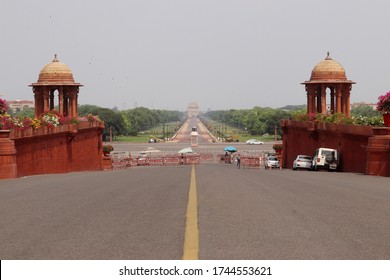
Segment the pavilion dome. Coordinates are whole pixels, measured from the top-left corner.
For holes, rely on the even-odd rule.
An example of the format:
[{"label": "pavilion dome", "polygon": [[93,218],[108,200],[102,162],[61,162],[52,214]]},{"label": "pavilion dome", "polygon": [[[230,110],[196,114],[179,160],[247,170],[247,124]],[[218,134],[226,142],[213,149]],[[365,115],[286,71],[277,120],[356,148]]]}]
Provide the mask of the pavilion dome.
[{"label": "pavilion dome", "polygon": [[342,65],[331,58],[328,53],[326,58],[315,66],[312,71],[310,81],[346,81],[347,79],[345,71]]},{"label": "pavilion dome", "polygon": [[60,62],[57,57],[57,55],[56,54],[52,62],[44,66],[40,72],[38,80],[38,83],[59,84],[67,84],[71,83],[71,84],[75,83],[73,76],[73,74],[69,67],[65,64]]}]

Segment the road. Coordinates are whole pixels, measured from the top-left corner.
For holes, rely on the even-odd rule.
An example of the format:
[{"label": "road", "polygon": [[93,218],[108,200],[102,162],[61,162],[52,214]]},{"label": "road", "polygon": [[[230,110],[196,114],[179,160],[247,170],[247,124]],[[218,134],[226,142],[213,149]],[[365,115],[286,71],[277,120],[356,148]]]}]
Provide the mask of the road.
[{"label": "road", "polygon": [[124,170],[34,176],[0,181],[0,259],[182,259],[185,240],[184,236],[187,229],[189,191],[192,181],[196,186],[196,209],[198,232],[198,259],[390,259],[390,178],[367,176],[358,174],[298,171],[286,170],[238,169],[234,165],[204,163],[193,168],[196,181],[191,180],[193,166],[149,167],[135,167]]}]

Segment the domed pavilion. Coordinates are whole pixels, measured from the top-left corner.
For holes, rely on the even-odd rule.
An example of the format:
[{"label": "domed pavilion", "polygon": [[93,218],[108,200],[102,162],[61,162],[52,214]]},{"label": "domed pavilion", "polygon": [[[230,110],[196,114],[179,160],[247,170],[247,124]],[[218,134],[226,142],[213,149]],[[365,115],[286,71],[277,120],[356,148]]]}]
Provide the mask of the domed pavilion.
[{"label": "domed pavilion", "polygon": [[57,56],[56,54],[52,62],[44,66],[40,72],[37,82],[30,85],[33,89],[35,102],[35,117],[47,111],[53,110],[55,106],[55,93],[58,92],[58,103],[59,113],[65,116],[76,117],[78,116],[77,108],[78,104],[78,97],[79,89],[82,85],[74,81],[72,72],[68,66],[58,60]]},{"label": "domed pavilion", "polygon": [[356,83],[347,79],[346,73],[342,65],[331,58],[328,51],[326,58],[315,66],[312,71],[310,80],[301,83],[305,85],[307,94],[307,114],[323,113],[327,113],[327,91],[330,95],[330,114],[341,113],[347,116],[350,116],[350,94],[352,87],[352,84]]}]

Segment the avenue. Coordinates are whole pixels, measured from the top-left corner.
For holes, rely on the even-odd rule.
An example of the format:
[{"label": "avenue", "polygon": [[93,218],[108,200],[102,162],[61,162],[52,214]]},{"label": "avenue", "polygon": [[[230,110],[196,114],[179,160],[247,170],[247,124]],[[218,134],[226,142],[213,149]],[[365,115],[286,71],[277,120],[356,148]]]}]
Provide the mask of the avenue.
[{"label": "avenue", "polygon": [[[195,175],[197,197],[198,259],[390,259],[390,247],[388,235],[390,227],[390,193],[388,178],[351,173],[338,173],[283,170],[267,170],[256,168],[237,168],[234,164],[202,163],[195,166],[134,167],[121,170],[31,176],[15,179],[2,179],[0,187],[0,259],[182,259],[187,219],[186,215],[192,171]],[[135,149],[138,144],[121,144],[115,148],[124,150]],[[217,143],[209,143],[199,147],[207,150],[220,149]],[[156,147],[162,150],[167,147],[165,143],[155,143]],[[268,149],[266,144],[260,149]],[[244,149],[244,143],[238,147]]]}]

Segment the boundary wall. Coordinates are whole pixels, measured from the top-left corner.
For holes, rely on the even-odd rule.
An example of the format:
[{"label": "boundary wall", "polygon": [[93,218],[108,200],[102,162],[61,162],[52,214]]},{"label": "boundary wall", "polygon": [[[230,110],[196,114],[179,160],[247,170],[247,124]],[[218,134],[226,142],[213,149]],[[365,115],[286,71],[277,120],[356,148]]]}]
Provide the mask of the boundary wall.
[{"label": "boundary wall", "polygon": [[329,123],[324,124],[305,121],[282,120],[281,125],[283,132],[283,150],[282,155],[283,159],[282,168],[292,168],[292,164],[297,155],[303,154],[312,156],[317,148],[322,147],[337,149],[339,152],[339,171],[361,173],[365,174],[390,177],[390,128],[374,128],[370,126],[342,125],[331,124]]},{"label": "boundary wall", "polygon": [[3,136],[0,139],[0,165],[1,169],[0,174],[0,178],[13,178],[41,174],[65,173],[69,172],[102,170],[102,134],[104,127],[96,123],[91,123],[87,122],[78,124],[62,125],[52,128],[42,127],[38,129],[29,129],[25,131],[15,129],[11,131],[2,131]]}]

